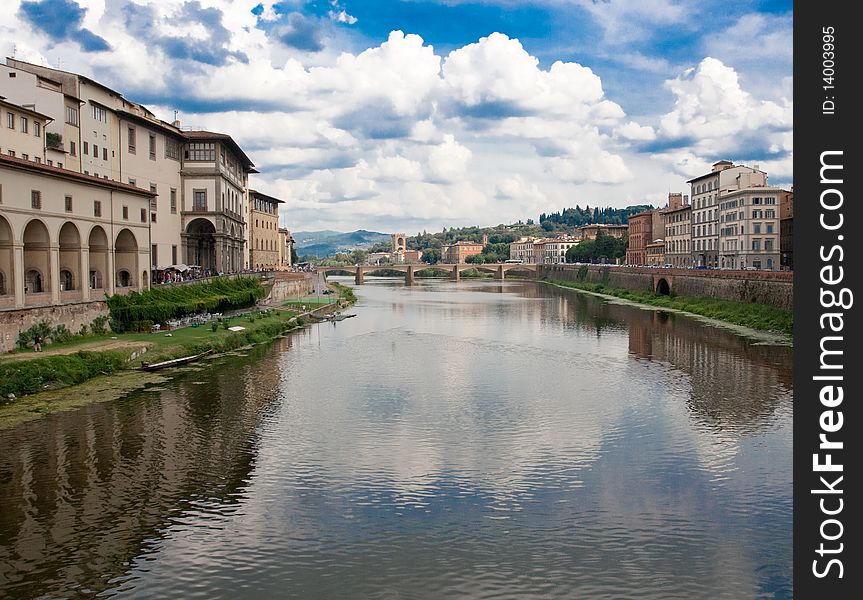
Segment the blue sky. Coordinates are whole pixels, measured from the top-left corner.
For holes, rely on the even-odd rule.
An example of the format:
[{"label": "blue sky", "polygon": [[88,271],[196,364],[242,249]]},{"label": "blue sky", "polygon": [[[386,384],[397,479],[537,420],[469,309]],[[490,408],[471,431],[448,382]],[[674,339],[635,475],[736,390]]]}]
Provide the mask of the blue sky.
[{"label": "blue sky", "polygon": [[263,2],[235,0],[13,0],[8,21],[0,25],[0,47],[8,55],[85,74],[144,104],[169,121],[176,109],[183,124],[230,133],[248,152],[260,171],[252,185],[285,199],[284,222],[293,229],[438,230],[441,226],[507,223],[571,205],[662,204],[669,191],[688,191],[684,182],[720,159],[761,166],[776,185],[792,185],[791,2],[680,2],[676,0],[484,0],[334,0]]}]

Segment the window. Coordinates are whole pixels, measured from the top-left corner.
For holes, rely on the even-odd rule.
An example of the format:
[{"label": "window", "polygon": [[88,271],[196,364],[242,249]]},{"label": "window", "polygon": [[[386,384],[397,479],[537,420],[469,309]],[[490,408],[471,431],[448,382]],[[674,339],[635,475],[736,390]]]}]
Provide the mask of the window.
[{"label": "window", "polygon": [[136,186],[136,181],[134,178],[130,178],[128,179],[129,185]]},{"label": "window", "polygon": [[752,250],[755,251],[760,251],[761,247],[761,242],[759,239],[756,239],[752,240]]},{"label": "window", "polygon": [[36,156],[35,158],[34,156],[34,160],[37,164],[41,164],[42,161],[40,157]]},{"label": "window", "polygon": [[29,132],[28,123],[29,125],[28,120],[26,117],[22,116],[20,120],[21,122],[21,132],[23,133],[27,133]]},{"label": "window", "polygon": [[140,211],[140,219],[142,223],[146,223],[147,221],[147,211],[145,208],[141,208]]},{"label": "window", "polygon": [[62,169],[63,167],[63,163],[59,162],[58,161],[57,166],[58,168]]},{"label": "window", "polygon": [[133,154],[136,153],[136,132],[134,127],[128,127],[128,151]]},{"label": "window", "polygon": [[78,113],[78,108],[70,106],[66,106],[66,117],[65,119],[66,123],[76,126],[78,126],[79,122]]},{"label": "window", "polygon": [[72,156],[76,156],[76,145],[74,141],[70,141],[70,149],[69,154]]},{"label": "window", "polygon": [[71,195],[66,195],[64,200],[65,210],[67,212],[72,212],[73,208],[73,199]]},{"label": "window", "polygon": [[756,234],[760,234],[761,232],[761,224],[759,223],[755,223],[754,226],[753,233]]},{"label": "window", "polygon": [[41,192],[37,190],[31,190],[31,209],[41,209]]},{"label": "window", "polygon": [[767,251],[772,251],[773,249],[773,239],[765,239],[764,242],[764,250]]},{"label": "window", "polygon": [[102,215],[101,205],[101,201],[95,200],[94,203],[94,216],[97,217],[101,217]]},{"label": "window", "polygon": [[[157,198],[153,197],[150,201],[150,206],[153,211],[157,210]],[[150,183],[149,190],[152,194],[157,195],[157,188],[156,184]],[[155,221],[155,217],[151,220]]]},{"label": "window", "polygon": [[177,247],[176,245],[172,245],[172,264],[177,264]]},{"label": "window", "polygon": [[23,153],[22,154],[22,159],[27,160],[29,160],[29,154]]},{"label": "window", "polygon": [[766,233],[768,233],[769,234],[774,232],[774,225],[771,223],[767,223],[766,226]]},{"label": "window", "polygon": [[193,193],[193,210],[198,211],[207,211],[207,205],[206,190],[199,190],[195,189]]},{"label": "window", "polygon": [[88,155],[89,153],[89,143],[86,141],[84,141],[83,144],[83,153],[84,155]]},{"label": "window", "polygon": [[[172,188],[170,191],[170,212],[175,215],[177,211],[177,200],[176,189]],[[173,262],[176,264],[176,261]]]},{"label": "window", "polygon": [[155,244],[151,244],[151,262],[153,269],[158,269],[158,246]]},{"label": "window", "polygon": [[107,151],[107,147],[103,148],[102,155],[103,160],[106,161],[108,160]]},{"label": "window", "polygon": [[122,217],[124,220],[128,220],[129,216],[129,212],[128,208],[129,207],[124,205],[122,208]]},{"label": "window", "polygon": [[151,134],[149,136],[149,156],[150,160],[156,160],[156,136]]},{"label": "window", "polygon": [[192,161],[215,161],[215,143],[188,143],[184,155],[184,159]]},{"label": "window", "polygon": [[157,221],[157,214],[156,212],[152,212],[151,215],[151,222],[154,223]]},{"label": "window", "polygon": [[15,157],[16,155],[15,151],[13,150],[8,150],[8,155],[12,157]]},{"label": "window", "polygon": [[775,210],[773,209],[767,209],[765,212],[765,218],[775,218]]},{"label": "window", "polygon": [[98,146],[95,144],[93,144],[93,157],[98,158],[99,155],[98,150]]},{"label": "window", "polygon": [[92,103],[91,108],[91,114],[94,119],[101,122],[107,122],[107,111],[103,108]]},{"label": "window", "polygon": [[10,129],[15,129],[15,117],[14,113],[8,112],[7,113],[7,127]]},{"label": "window", "polygon": [[170,139],[166,138],[165,143],[165,157],[170,158],[176,160],[180,160],[180,144],[175,140]]}]

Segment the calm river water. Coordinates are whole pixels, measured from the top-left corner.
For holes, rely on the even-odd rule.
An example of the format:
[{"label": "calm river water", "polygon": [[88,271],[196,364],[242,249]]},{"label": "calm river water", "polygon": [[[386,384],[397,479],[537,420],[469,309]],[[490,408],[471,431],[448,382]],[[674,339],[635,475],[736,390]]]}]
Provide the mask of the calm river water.
[{"label": "calm river water", "polygon": [[366,281],[353,319],[318,325],[268,346],[184,370],[170,383],[0,432],[0,598],[300,598],[353,599],[529,598],[594,599],[791,598],[792,580],[792,348],[763,345],[680,316],[605,302],[597,298],[527,282],[422,282],[408,289],[401,281]]}]

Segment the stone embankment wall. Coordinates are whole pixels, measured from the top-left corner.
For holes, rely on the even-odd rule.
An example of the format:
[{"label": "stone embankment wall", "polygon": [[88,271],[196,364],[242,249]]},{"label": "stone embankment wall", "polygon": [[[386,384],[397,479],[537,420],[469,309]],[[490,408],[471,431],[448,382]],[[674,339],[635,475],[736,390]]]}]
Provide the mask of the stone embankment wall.
[{"label": "stone embankment wall", "polygon": [[[660,279],[664,279],[668,285],[678,296],[701,297],[714,297],[729,300],[767,304],[789,309],[793,308],[793,274],[788,272],[676,269],[633,267],[613,267],[601,265],[588,265],[585,281],[597,284],[601,283],[609,287],[644,291],[655,290]],[[540,277],[573,281],[577,281],[581,265],[549,265],[541,268]]]},{"label": "stone embankment wall", "polygon": [[265,300],[273,304],[283,302],[287,300],[300,298],[314,292],[313,274],[309,273],[300,273],[276,271],[274,274],[274,280],[269,295]]},{"label": "stone embankment wall", "polygon": [[62,324],[73,333],[78,333],[82,325],[89,325],[98,316],[108,316],[107,302],[102,301],[70,303],[56,306],[35,307],[13,310],[0,310],[0,351],[7,352],[15,349],[18,334],[43,321],[55,326]]}]

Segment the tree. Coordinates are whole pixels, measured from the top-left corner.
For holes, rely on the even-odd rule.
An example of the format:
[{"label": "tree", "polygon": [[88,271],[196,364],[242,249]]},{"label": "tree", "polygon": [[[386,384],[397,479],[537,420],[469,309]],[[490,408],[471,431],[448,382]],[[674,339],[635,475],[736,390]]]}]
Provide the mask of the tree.
[{"label": "tree", "polygon": [[423,250],[422,259],[425,263],[432,265],[437,264],[441,259],[441,252],[440,248],[428,248]]},{"label": "tree", "polygon": [[354,249],[349,255],[349,260],[354,264],[361,264],[365,263],[368,256],[368,252],[364,250],[360,249]]},{"label": "tree", "polygon": [[295,248],[294,247],[292,243],[291,246],[291,263],[292,265],[296,265],[299,261],[298,255]]}]

